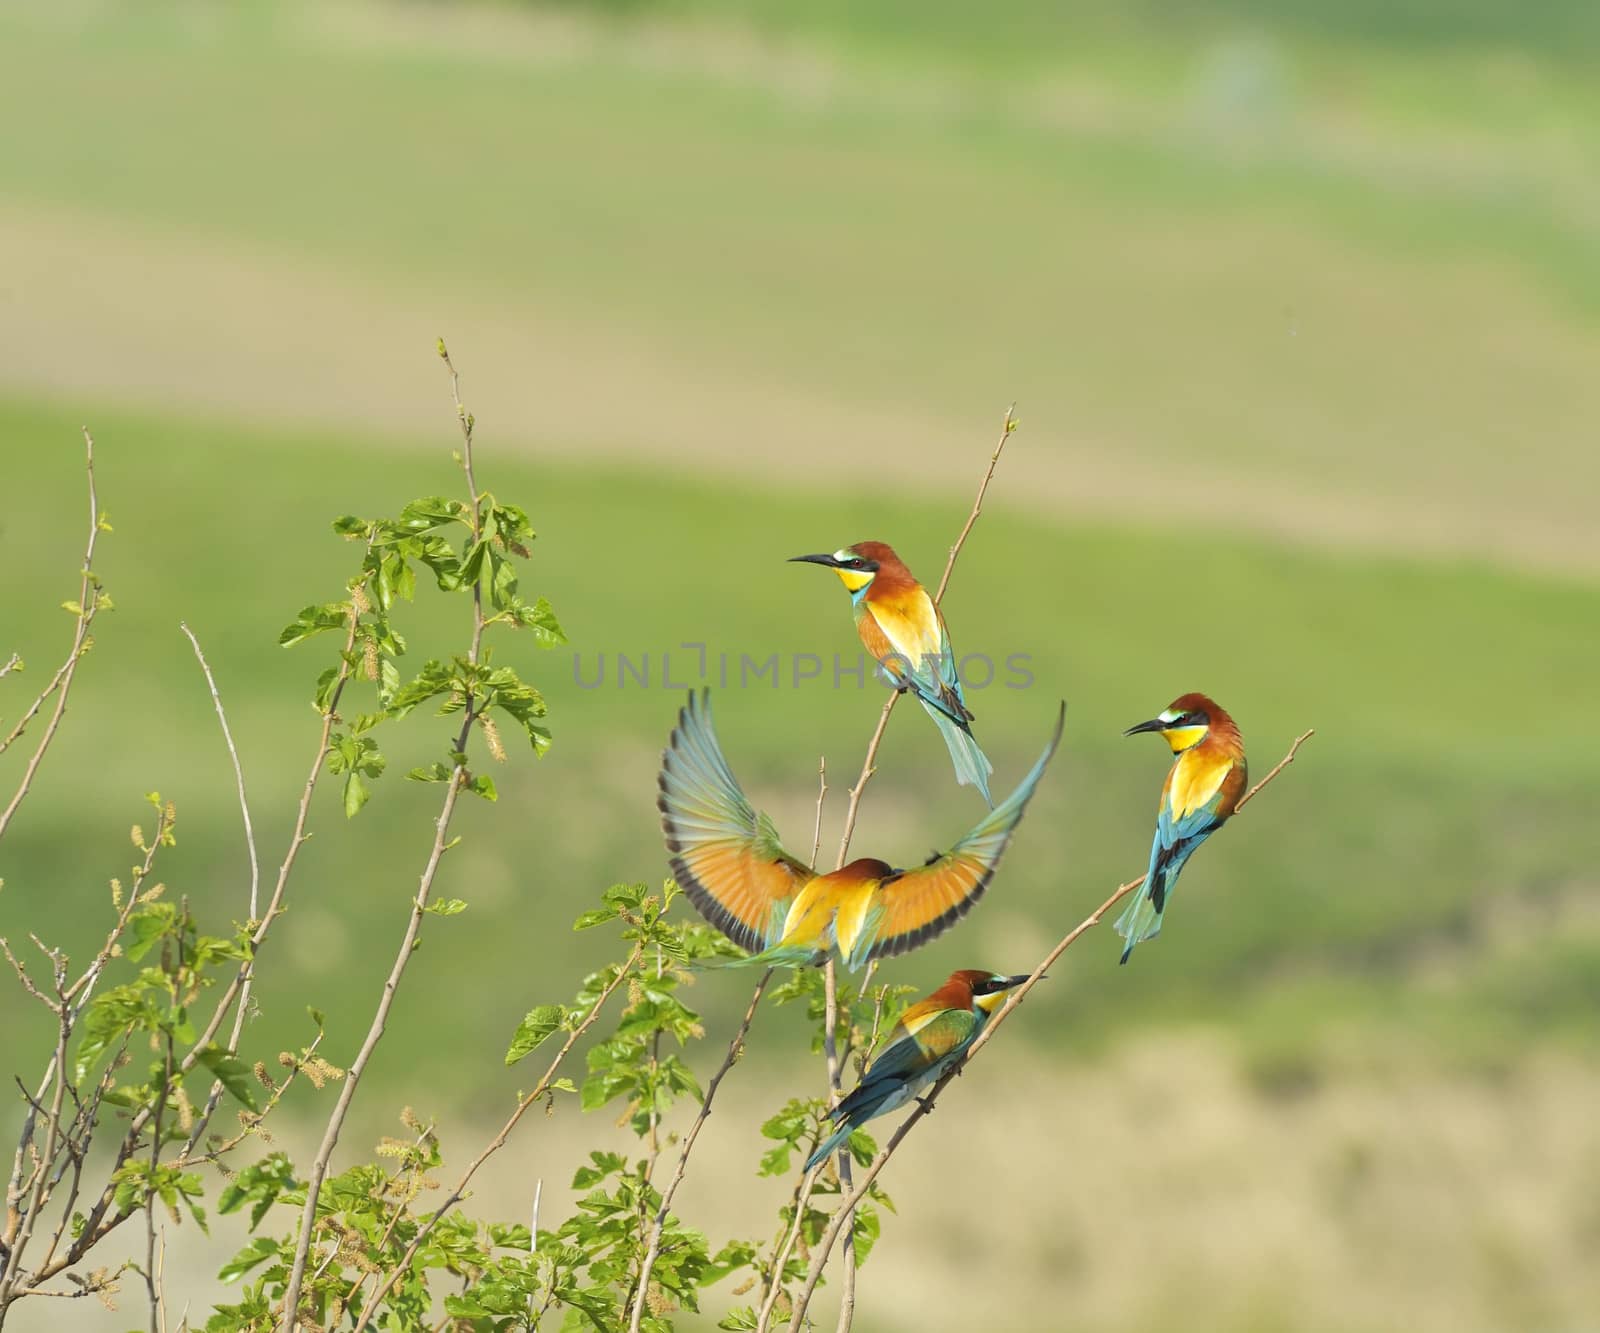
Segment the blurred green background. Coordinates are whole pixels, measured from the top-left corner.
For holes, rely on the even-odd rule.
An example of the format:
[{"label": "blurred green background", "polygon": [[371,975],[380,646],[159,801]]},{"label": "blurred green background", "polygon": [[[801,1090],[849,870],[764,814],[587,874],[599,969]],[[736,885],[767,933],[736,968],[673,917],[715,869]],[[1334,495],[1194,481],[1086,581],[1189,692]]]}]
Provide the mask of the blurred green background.
[{"label": "blurred green background", "polygon": [[[555,748],[496,773],[500,804],[468,809],[443,888],[472,907],[430,927],[346,1146],[354,1152],[408,1100],[458,1126],[462,1149],[520,1082],[499,1059],[523,1010],[568,994],[602,945],[567,925],[604,883],[663,876],[652,774],[684,682],[698,656],[855,652],[844,593],[786,556],[880,537],[933,582],[1013,398],[1021,416],[945,605],[962,652],[1028,655],[1035,685],[973,697],[999,792],[1025,770],[1065,696],[1069,738],[983,908],[892,975],[924,986],[958,965],[1022,969],[1144,860],[1164,750],[1118,734],[1187,688],[1211,691],[1236,714],[1259,775],[1310,725],[1303,761],[1190,867],[1164,937],[1119,971],[1110,932],[1085,938],[890,1175],[901,1207],[863,1281],[862,1327],[1342,1329],[1578,1328],[1600,1301],[1595,1015],[1600,996],[1595,771],[1582,734],[1600,648],[1600,375],[1600,9],[1577,0],[1367,3],[728,3],[130,6],[69,1],[0,10],[1,655],[21,651],[29,669],[0,683],[0,720],[14,718],[66,649],[82,534],[81,423],[95,430],[109,592],[63,733],[0,857],[0,932],[87,947],[152,787],[178,802],[180,840],[161,877],[217,921],[242,914],[246,875],[229,768],[180,618],[207,647],[245,759],[265,871],[276,869],[316,734],[309,689],[332,649],[274,643],[300,605],[335,596],[353,558],[327,520],[458,488],[449,392],[432,341],[447,336],[479,423],[479,478],[531,512],[541,537],[525,588],[551,597],[571,648],[500,645],[549,695]],[[407,722],[370,807],[348,826],[326,787],[248,1037],[266,1052],[304,1039],[306,1004],[328,1011],[336,1063],[359,1044],[429,840],[436,793],[399,776],[439,748],[438,724]],[[830,769],[829,848],[880,700],[875,686],[719,689],[717,721],[740,779],[804,851],[820,754]],[[925,720],[898,713],[862,814],[858,848],[906,861],[961,833],[978,813]],[[708,1228],[763,1225],[778,1195],[750,1175],[762,1109],[821,1080],[778,1015],[738,1086],[694,1198]],[[506,1173],[507,1200],[538,1170],[562,1177],[595,1130],[566,1115]],[[49,1039],[13,995],[0,1034],[7,1069],[40,1059]],[[458,646],[463,631],[424,599],[414,611],[414,660]],[[717,1046],[746,988],[709,977],[696,993]],[[652,659],[650,684],[617,686],[617,654]],[[23,746],[0,761],[10,795]]]}]

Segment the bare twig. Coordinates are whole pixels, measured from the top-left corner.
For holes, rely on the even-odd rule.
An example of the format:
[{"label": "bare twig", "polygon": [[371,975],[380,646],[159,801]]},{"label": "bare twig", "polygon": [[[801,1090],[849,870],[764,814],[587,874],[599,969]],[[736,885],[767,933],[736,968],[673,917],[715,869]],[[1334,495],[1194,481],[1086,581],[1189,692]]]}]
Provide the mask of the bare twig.
[{"label": "bare twig", "polygon": [[[526,1112],[548,1094],[557,1072],[574,1047],[596,1020],[609,998],[642,960],[642,950],[637,947],[602,991],[584,1018],[574,1027],[532,1091],[520,1098],[517,1107],[498,1133],[468,1167],[447,1196],[416,1232],[398,1261],[385,1276],[365,1305],[351,1333],[360,1333],[374,1317],[384,1297],[409,1266],[415,1254],[449,1210],[465,1198],[468,1185],[482,1165],[503,1147]],[[534,1199],[533,1230],[537,1231],[538,1199],[542,1189],[542,1178]]]},{"label": "bare twig", "polygon": [[811,856],[808,864],[814,867],[817,863],[820,852],[822,818],[827,792],[825,755],[819,758],[819,787],[815,813],[813,846]]},{"label": "bare twig", "polygon": [[1014,414],[1016,405],[1013,401],[1004,412],[1002,432],[993,451],[984,476],[981,481],[971,510],[965,524],[949,552],[946,566],[933,599],[936,606],[941,603],[947,589],[957,559],[981,511],[986,492],[995,472],[1006,442],[1019,424]]},{"label": "bare twig", "polygon": [[[283,1324],[286,1333],[294,1333],[299,1317],[299,1299],[315,1225],[320,1190],[344,1122],[371,1057],[384,1036],[390,1009],[414,950],[438,869],[448,845],[448,832],[461,791],[468,780],[465,762],[455,763],[435,827],[435,837],[414,896],[404,935],[366,1036],[342,1086],[311,1169],[296,1252],[285,1296]],[[481,498],[473,476],[473,419],[459,397],[459,378],[441,339],[438,349],[450,375],[452,393],[463,439],[461,462],[470,494],[469,526],[474,545],[482,533]],[[467,660],[472,666],[478,664],[485,624],[482,602],[482,576],[474,581],[472,628]],[[452,752],[463,756],[478,714],[478,698],[473,694],[464,701],[462,724]]]},{"label": "bare twig", "polygon": [[180,622],[180,630],[188,638],[205,678],[234,771],[250,866],[249,920],[254,921],[257,917],[260,874],[258,858],[242,766],[212,671],[195,635],[185,622]]},{"label": "bare twig", "polygon": [[0,680],[23,666],[20,654],[13,652],[4,664],[0,664]]},{"label": "bare twig", "polygon": [[[196,636],[184,622],[180,622],[180,629],[190,642],[209,689],[234,772],[250,866],[249,922],[257,921],[260,874],[258,858],[242,766],[214,677]],[[194,1123],[185,1150],[185,1156],[199,1143],[223,1095],[224,1089],[221,1080],[214,1080],[205,1107]],[[237,1050],[243,1026],[249,1009],[253,975],[248,975],[241,987],[227,1049]]]},{"label": "bare twig", "polygon": [[28,724],[53,693],[57,702],[38,745],[26,765],[22,779],[9,803],[0,815],[0,838],[4,834],[29,790],[33,779],[56,733],[67,706],[69,692],[78,665],[90,644],[89,629],[101,605],[100,584],[92,569],[95,546],[103,521],[98,506],[94,474],[94,444],[88,429],[84,427],[89,510],[89,532],[81,571],[80,590],[72,645],[68,656],[45,689],[0,746],[1,753],[22,734]]},{"label": "bare twig", "polygon": [[[1037,966],[1024,984],[1016,988],[961,1058],[949,1068],[900,1125],[854,1187],[845,1197],[812,1254],[811,1263],[794,1307],[789,1327],[790,1333],[800,1333],[810,1301],[835,1244],[862,1198],[868,1193],[874,1180],[919,1120],[930,1113],[939,1095],[982,1049],[1061,955],[1080,937],[1100,922],[1114,905],[1143,883],[1143,875],[1121,884],[1101,905],[1062,938]],[[1309,729],[1296,738],[1282,760],[1241,799],[1235,814],[1293,761],[1301,745],[1315,733]]]}]

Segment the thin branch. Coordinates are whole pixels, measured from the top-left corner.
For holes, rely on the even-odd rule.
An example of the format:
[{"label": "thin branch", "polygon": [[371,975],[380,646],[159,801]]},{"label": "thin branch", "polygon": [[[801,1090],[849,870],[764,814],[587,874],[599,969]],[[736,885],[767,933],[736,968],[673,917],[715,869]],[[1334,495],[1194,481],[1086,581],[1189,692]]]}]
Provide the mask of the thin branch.
[{"label": "thin branch", "polygon": [[875,772],[876,757],[891,714],[900,697],[899,691],[890,694],[884,705],[875,729],[870,739],[865,758],[856,782],[849,790],[846,814],[837,859],[836,870],[846,863],[863,792],[868,782]]},{"label": "thin branch", "polygon": [[815,867],[820,853],[822,818],[827,792],[825,756],[819,756],[819,787],[815,813],[813,847],[809,864]]},{"label": "thin branch", "polygon": [[[830,1109],[837,1107],[841,1099],[843,1061],[837,1046],[839,1010],[835,960],[829,957],[824,974],[825,1006],[824,1050],[828,1085],[828,1104]],[[853,1241],[853,1216],[849,1226],[851,1234],[846,1237],[842,1289],[840,1333],[846,1333],[853,1313],[855,1299],[856,1271]],[[852,1165],[849,1149],[846,1145],[837,1155],[837,1167],[841,1193],[848,1193],[852,1186]]]},{"label": "thin branch", "polygon": [[[533,1090],[519,1100],[517,1107],[498,1133],[468,1167],[449,1194],[418,1229],[398,1261],[390,1270],[365,1304],[352,1333],[360,1333],[371,1321],[385,1296],[409,1266],[413,1257],[448,1211],[465,1198],[467,1188],[476,1173],[488,1159],[502,1148],[525,1113],[547,1095],[557,1072],[574,1047],[596,1020],[607,1001],[642,959],[642,949],[637,945],[617,974],[603,989],[588,1013],[571,1032]],[[542,1178],[535,1199],[533,1229],[536,1234],[538,1198],[542,1190]]]},{"label": "thin branch", "polygon": [[1014,414],[1016,405],[1013,401],[1004,412],[1002,431],[991,456],[984,476],[981,481],[968,517],[957,539],[950,549],[946,566],[933,599],[936,606],[941,604],[949,583],[957,559],[981,512],[982,504],[1006,443],[1019,424]]},{"label": "thin branch", "polygon": [[[380,1254],[385,1252],[396,1228],[409,1209],[410,1204],[416,1197],[419,1177],[422,1173],[409,1156],[391,1173],[386,1184],[376,1191],[376,1197],[381,1198],[406,1175],[412,1175],[412,1187],[395,1205],[387,1223],[374,1248]],[[358,1270],[357,1276],[344,1296],[342,1303],[347,1310],[366,1281],[366,1270]],[[411,1145],[413,1151],[419,1149],[435,1131],[435,1122],[431,1121],[418,1129]]]},{"label": "thin branch", "polygon": [[326,1033],[320,1030],[299,1059],[293,1060],[283,1081],[275,1085],[260,1112],[243,1114],[239,1131],[225,1140],[214,1139],[205,1152],[195,1156],[196,1145],[193,1135],[175,1160],[175,1165],[182,1167],[193,1161],[214,1163],[227,1155],[246,1138],[251,1136],[276,1108],[305,1067],[317,1053]]},{"label": "thin branch", "polygon": [[[64,997],[65,959],[59,957],[55,964],[54,988],[58,997],[56,1011],[58,1018],[55,1058],[56,1074],[50,1107],[45,1119],[45,1144],[42,1152],[38,1153],[29,1199],[18,1230],[9,1247],[4,1264],[0,1266],[0,1316],[16,1297],[23,1256],[49,1195],[49,1179],[62,1129],[62,1110],[65,1100],[67,1080],[65,1073],[71,1030],[72,1011]],[[8,1215],[17,1209],[17,1204],[8,1198]]]},{"label": "thin branch", "polygon": [[661,1251],[662,1240],[672,1200],[686,1173],[687,1163],[701,1129],[711,1113],[712,1104],[720,1084],[743,1053],[743,1045],[755,1017],[760,1000],[774,973],[773,968],[767,968],[757,983],[740,1025],[730,1043],[722,1063],[709,1082],[699,1110],[685,1137],[673,1175],[662,1195],[638,1278],[636,1293],[630,1316],[629,1333],[640,1333],[641,1323],[647,1303],[650,1276]]},{"label": "thin branch", "polygon": [[53,692],[56,697],[55,707],[38,745],[30,758],[16,792],[0,817],[0,838],[4,834],[29,790],[33,779],[56,733],[67,706],[69,692],[78,665],[90,644],[89,630],[101,604],[100,584],[91,568],[102,519],[98,506],[94,474],[94,444],[88,429],[84,427],[89,510],[89,531],[81,572],[78,612],[71,649],[67,658],[45,689],[0,747],[0,753],[18,738]]},{"label": "thin branch", "polygon": [[257,919],[260,874],[258,858],[242,766],[215,680],[208,662],[195,635],[185,622],[180,622],[180,629],[190,642],[207,684],[234,771],[250,866],[249,921]]},{"label": "thin branch", "polygon": [[[82,1165],[106,1086],[103,1079],[86,1109],[64,1073],[64,1043],[57,1040],[36,1094],[28,1099],[30,1108],[19,1137],[6,1197],[6,1225],[0,1236],[6,1243],[5,1264],[0,1264],[0,1291],[4,1291],[9,1269],[10,1294],[0,1301],[0,1307],[33,1290],[62,1266],[50,1267],[80,1188]],[[46,1205],[65,1171],[66,1163],[50,1179],[55,1150],[44,1157],[34,1156],[34,1173],[23,1179],[24,1160],[32,1148],[37,1118],[44,1113],[41,1102],[52,1086],[71,1094],[78,1109],[62,1143],[74,1169],[68,1200],[43,1262],[23,1286],[20,1281],[22,1254],[32,1236],[32,1223],[24,1230],[21,1202],[36,1180],[45,1187],[37,1203],[29,1208],[34,1213]],[[114,925],[91,964],[75,982],[66,985],[66,959],[35,940],[51,959],[59,1001],[51,1000],[34,987],[2,938],[0,945],[26,986],[58,1016],[58,1023],[70,1036],[91,996],[95,984],[141,896],[140,889],[150,875],[171,823],[164,807],[158,813],[155,834],[146,847],[144,862],[133,870],[133,884],[120,909]],[[118,1166],[132,1152],[130,1136],[118,1160]],[[84,1234],[93,1234],[94,1225],[85,1225]]]},{"label": "thin branch", "polygon": [[[295,1333],[299,1317],[299,1303],[322,1184],[343,1125],[368,1064],[385,1033],[389,1012],[416,945],[437,872],[448,845],[448,832],[459,797],[468,779],[465,761],[455,763],[435,827],[433,845],[418,883],[404,935],[366,1036],[342,1086],[310,1172],[300,1234],[286,1292],[284,1307],[284,1333]],[[481,500],[473,473],[473,418],[460,400],[458,375],[441,339],[438,350],[447,367],[464,446],[461,460],[471,497],[470,528],[473,543],[480,541],[482,530]],[[478,664],[485,625],[482,602],[482,574],[473,583],[472,630],[467,660],[472,666]],[[463,719],[453,752],[464,756],[478,712],[478,696],[470,693],[463,706]]]},{"label": "thin branch", "polygon": [[[234,771],[250,867],[249,911],[248,920],[255,922],[259,908],[260,869],[242,766],[212,671],[195,635],[184,622],[180,622],[180,629],[190,642],[207,684]],[[185,1150],[186,1155],[201,1139],[222,1098],[224,1088],[221,1080],[214,1080],[205,1106],[192,1128]],[[229,1051],[237,1050],[249,1007],[253,976],[249,976],[241,988],[228,1044]]]},{"label": "thin branch", "polygon": [[0,679],[21,668],[23,664],[19,653],[13,652],[4,664],[0,666]]},{"label": "thin branch", "polygon": [[157,1099],[152,1131],[145,1211],[147,1226],[145,1275],[149,1305],[149,1333],[162,1333],[162,1319],[163,1295],[156,1265],[157,1231],[154,1214],[157,1193],[156,1186],[162,1143],[163,1117],[171,1086],[173,1062],[172,1040],[170,1033],[166,1036],[163,1080],[161,1090]]},{"label": "thin branch", "polygon": [[758,1318],[756,1333],[767,1333],[777,1302],[784,1290],[783,1274],[800,1231],[815,1181],[824,1164],[819,1163],[817,1167],[804,1173],[796,1189],[792,1206],[793,1210],[790,1222],[776,1251],[771,1269],[771,1276]]},{"label": "thin branch", "polygon": [[[1120,885],[1099,907],[1063,937],[1036,967],[1027,981],[1012,991],[1005,1005],[991,1018],[970,1048],[945,1072],[893,1134],[852,1190],[845,1196],[813,1253],[811,1263],[791,1318],[789,1333],[800,1333],[809,1303],[833,1248],[861,1200],[868,1194],[874,1180],[919,1120],[930,1113],[938,1097],[954,1078],[960,1075],[1060,956],[1080,937],[1099,923],[1123,897],[1143,885],[1143,875]],[[1315,733],[1312,728],[1297,737],[1282,760],[1240,800],[1235,813],[1281,773],[1294,760],[1301,745]]]}]

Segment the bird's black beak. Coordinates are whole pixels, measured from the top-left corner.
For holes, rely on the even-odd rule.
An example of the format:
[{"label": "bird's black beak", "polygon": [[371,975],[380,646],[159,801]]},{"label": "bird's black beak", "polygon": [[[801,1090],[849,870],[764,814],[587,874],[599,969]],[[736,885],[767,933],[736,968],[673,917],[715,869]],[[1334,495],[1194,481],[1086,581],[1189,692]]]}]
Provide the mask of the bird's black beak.
[{"label": "bird's black beak", "polygon": [[[1032,974],[1022,974],[1013,976],[1006,977],[1005,988],[1010,989],[1016,988],[1029,980]],[[1040,980],[1046,979],[1047,974],[1041,974]]]},{"label": "bird's black beak", "polygon": [[1135,725],[1124,731],[1124,736],[1130,736],[1141,733],[1152,732],[1160,732],[1166,730],[1169,724],[1160,718],[1154,718]]},{"label": "bird's black beak", "polygon": [[839,564],[838,560],[831,554],[809,554],[790,558],[789,562],[805,562],[817,564],[832,568],[837,568]]}]

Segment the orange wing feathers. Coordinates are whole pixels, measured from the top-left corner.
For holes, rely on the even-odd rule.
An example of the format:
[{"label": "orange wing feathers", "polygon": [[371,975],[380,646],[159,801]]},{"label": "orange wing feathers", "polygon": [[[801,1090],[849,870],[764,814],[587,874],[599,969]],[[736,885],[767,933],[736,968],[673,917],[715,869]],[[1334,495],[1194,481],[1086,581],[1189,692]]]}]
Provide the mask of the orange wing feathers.
[{"label": "orange wing feathers", "polygon": [[674,878],[707,921],[742,947],[755,953],[765,946],[776,906],[794,897],[811,877],[791,863],[763,855],[734,840],[703,842],[696,846],[674,847],[670,832],[667,841]]},{"label": "orange wing feathers", "polygon": [[770,820],[750,806],[722,754],[712,725],[708,692],[690,695],[669,741],[660,772],[658,806],[673,873],[681,888],[706,919],[741,947],[754,952],[766,947],[778,906],[796,896],[813,878],[812,871],[783,849]]},{"label": "orange wing feathers", "polygon": [[905,953],[938,936],[963,917],[984,894],[996,866],[968,853],[952,853],[916,870],[901,873],[887,880],[879,892],[882,913],[870,958],[890,957]]}]

